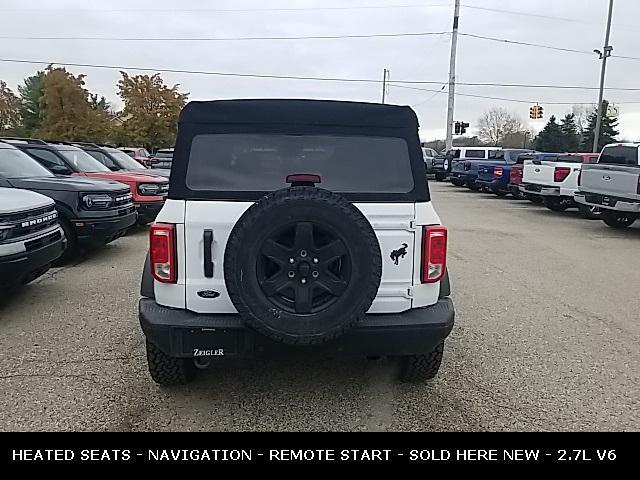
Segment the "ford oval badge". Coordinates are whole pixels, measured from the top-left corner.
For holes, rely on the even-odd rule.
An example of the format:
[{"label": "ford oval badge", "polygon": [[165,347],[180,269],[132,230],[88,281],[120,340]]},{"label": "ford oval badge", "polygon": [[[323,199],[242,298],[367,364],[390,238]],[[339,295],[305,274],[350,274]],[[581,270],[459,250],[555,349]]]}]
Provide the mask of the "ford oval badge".
[{"label": "ford oval badge", "polygon": [[210,299],[214,299],[220,296],[220,293],[214,290],[201,290],[197,292],[197,295],[201,297],[202,298]]}]

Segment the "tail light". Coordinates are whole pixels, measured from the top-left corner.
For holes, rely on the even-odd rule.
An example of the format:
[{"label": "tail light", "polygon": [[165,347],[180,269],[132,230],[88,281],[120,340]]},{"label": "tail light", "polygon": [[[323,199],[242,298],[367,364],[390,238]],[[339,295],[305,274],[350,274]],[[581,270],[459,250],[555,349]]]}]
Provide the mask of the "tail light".
[{"label": "tail light", "polygon": [[493,174],[494,172],[494,177],[501,177],[503,174],[503,168],[501,167],[494,167]]},{"label": "tail light", "polygon": [[565,180],[570,173],[571,172],[571,168],[567,167],[555,167],[554,174],[554,182],[561,182]]},{"label": "tail light", "polygon": [[175,235],[175,226],[170,224],[155,224],[150,229],[150,262],[153,278],[158,281],[164,283],[175,283],[177,278],[176,272],[177,270],[176,260]]},{"label": "tail light", "polygon": [[446,264],[447,240],[447,227],[437,226],[424,227],[423,236],[422,273],[422,283],[432,283],[440,281],[445,274]]}]

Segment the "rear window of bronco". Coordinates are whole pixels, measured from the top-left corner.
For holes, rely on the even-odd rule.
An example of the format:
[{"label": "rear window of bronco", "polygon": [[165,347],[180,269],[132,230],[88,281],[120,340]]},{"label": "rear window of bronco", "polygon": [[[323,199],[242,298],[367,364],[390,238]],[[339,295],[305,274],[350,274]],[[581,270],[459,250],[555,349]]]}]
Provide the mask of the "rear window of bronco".
[{"label": "rear window of bronco", "polygon": [[600,155],[598,163],[605,164],[610,164],[630,166],[638,166],[638,147],[626,146],[614,146],[610,147],[605,147]]},{"label": "rear window of bronco", "polygon": [[266,134],[233,133],[229,134],[201,134],[194,137],[191,146],[185,181],[188,189],[204,191],[273,191],[287,186],[286,177],[291,174],[315,174],[321,177],[320,187],[337,192],[352,193],[363,193],[372,192],[405,194],[413,190],[414,182],[407,142],[403,138],[366,136]]}]

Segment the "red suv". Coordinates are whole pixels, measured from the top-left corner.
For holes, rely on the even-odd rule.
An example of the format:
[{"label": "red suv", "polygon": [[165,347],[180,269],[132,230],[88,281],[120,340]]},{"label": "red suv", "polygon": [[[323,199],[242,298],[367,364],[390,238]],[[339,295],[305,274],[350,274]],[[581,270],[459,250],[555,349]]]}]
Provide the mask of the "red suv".
[{"label": "red suv", "polygon": [[120,147],[119,149],[127,154],[133,158],[141,164],[147,167],[151,166],[150,165],[151,154],[144,148],[132,147]]},{"label": "red suv", "polygon": [[154,220],[164,204],[168,191],[168,182],[166,178],[141,172],[113,172],[82,149],[66,143],[48,143],[42,140],[34,139],[8,139],[7,141],[28,154],[53,173],[59,175],[71,175],[119,181],[129,186],[137,213],[137,223],[142,226]]}]

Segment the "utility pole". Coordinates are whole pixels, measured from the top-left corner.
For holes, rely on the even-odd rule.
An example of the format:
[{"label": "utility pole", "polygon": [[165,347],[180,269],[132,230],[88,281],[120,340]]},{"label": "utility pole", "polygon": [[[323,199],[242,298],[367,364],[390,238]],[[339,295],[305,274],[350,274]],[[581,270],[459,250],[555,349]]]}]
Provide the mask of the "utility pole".
[{"label": "utility pole", "polygon": [[599,93],[599,98],[597,110],[597,114],[596,127],[594,133],[594,140],[592,152],[595,153],[599,152],[598,146],[603,114],[603,96],[605,77],[606,65],[607,59],[611,54],[613,47],[609,45],[613,5],[613,0],[609,0],[609,5],[608,16],[603,53],[596,49],[594,52],[598,53],[602,62]]},{"label": "utility pole", "polygon": [[383,76],[382,93],[382,104],[384,104],[385,103],[386,87],[389,70],[385,68],[383,72]]},{"label": "utility pole", "polygon": [[449,72],[449,84],[448,97],[447,118],[446,141],[446,149],[449,150],[452,148],[453,132],[454,105],[455,95],[455,78],[456,56],[459,18],[460,0],[455,0],[454,14],[451,44]]}]

